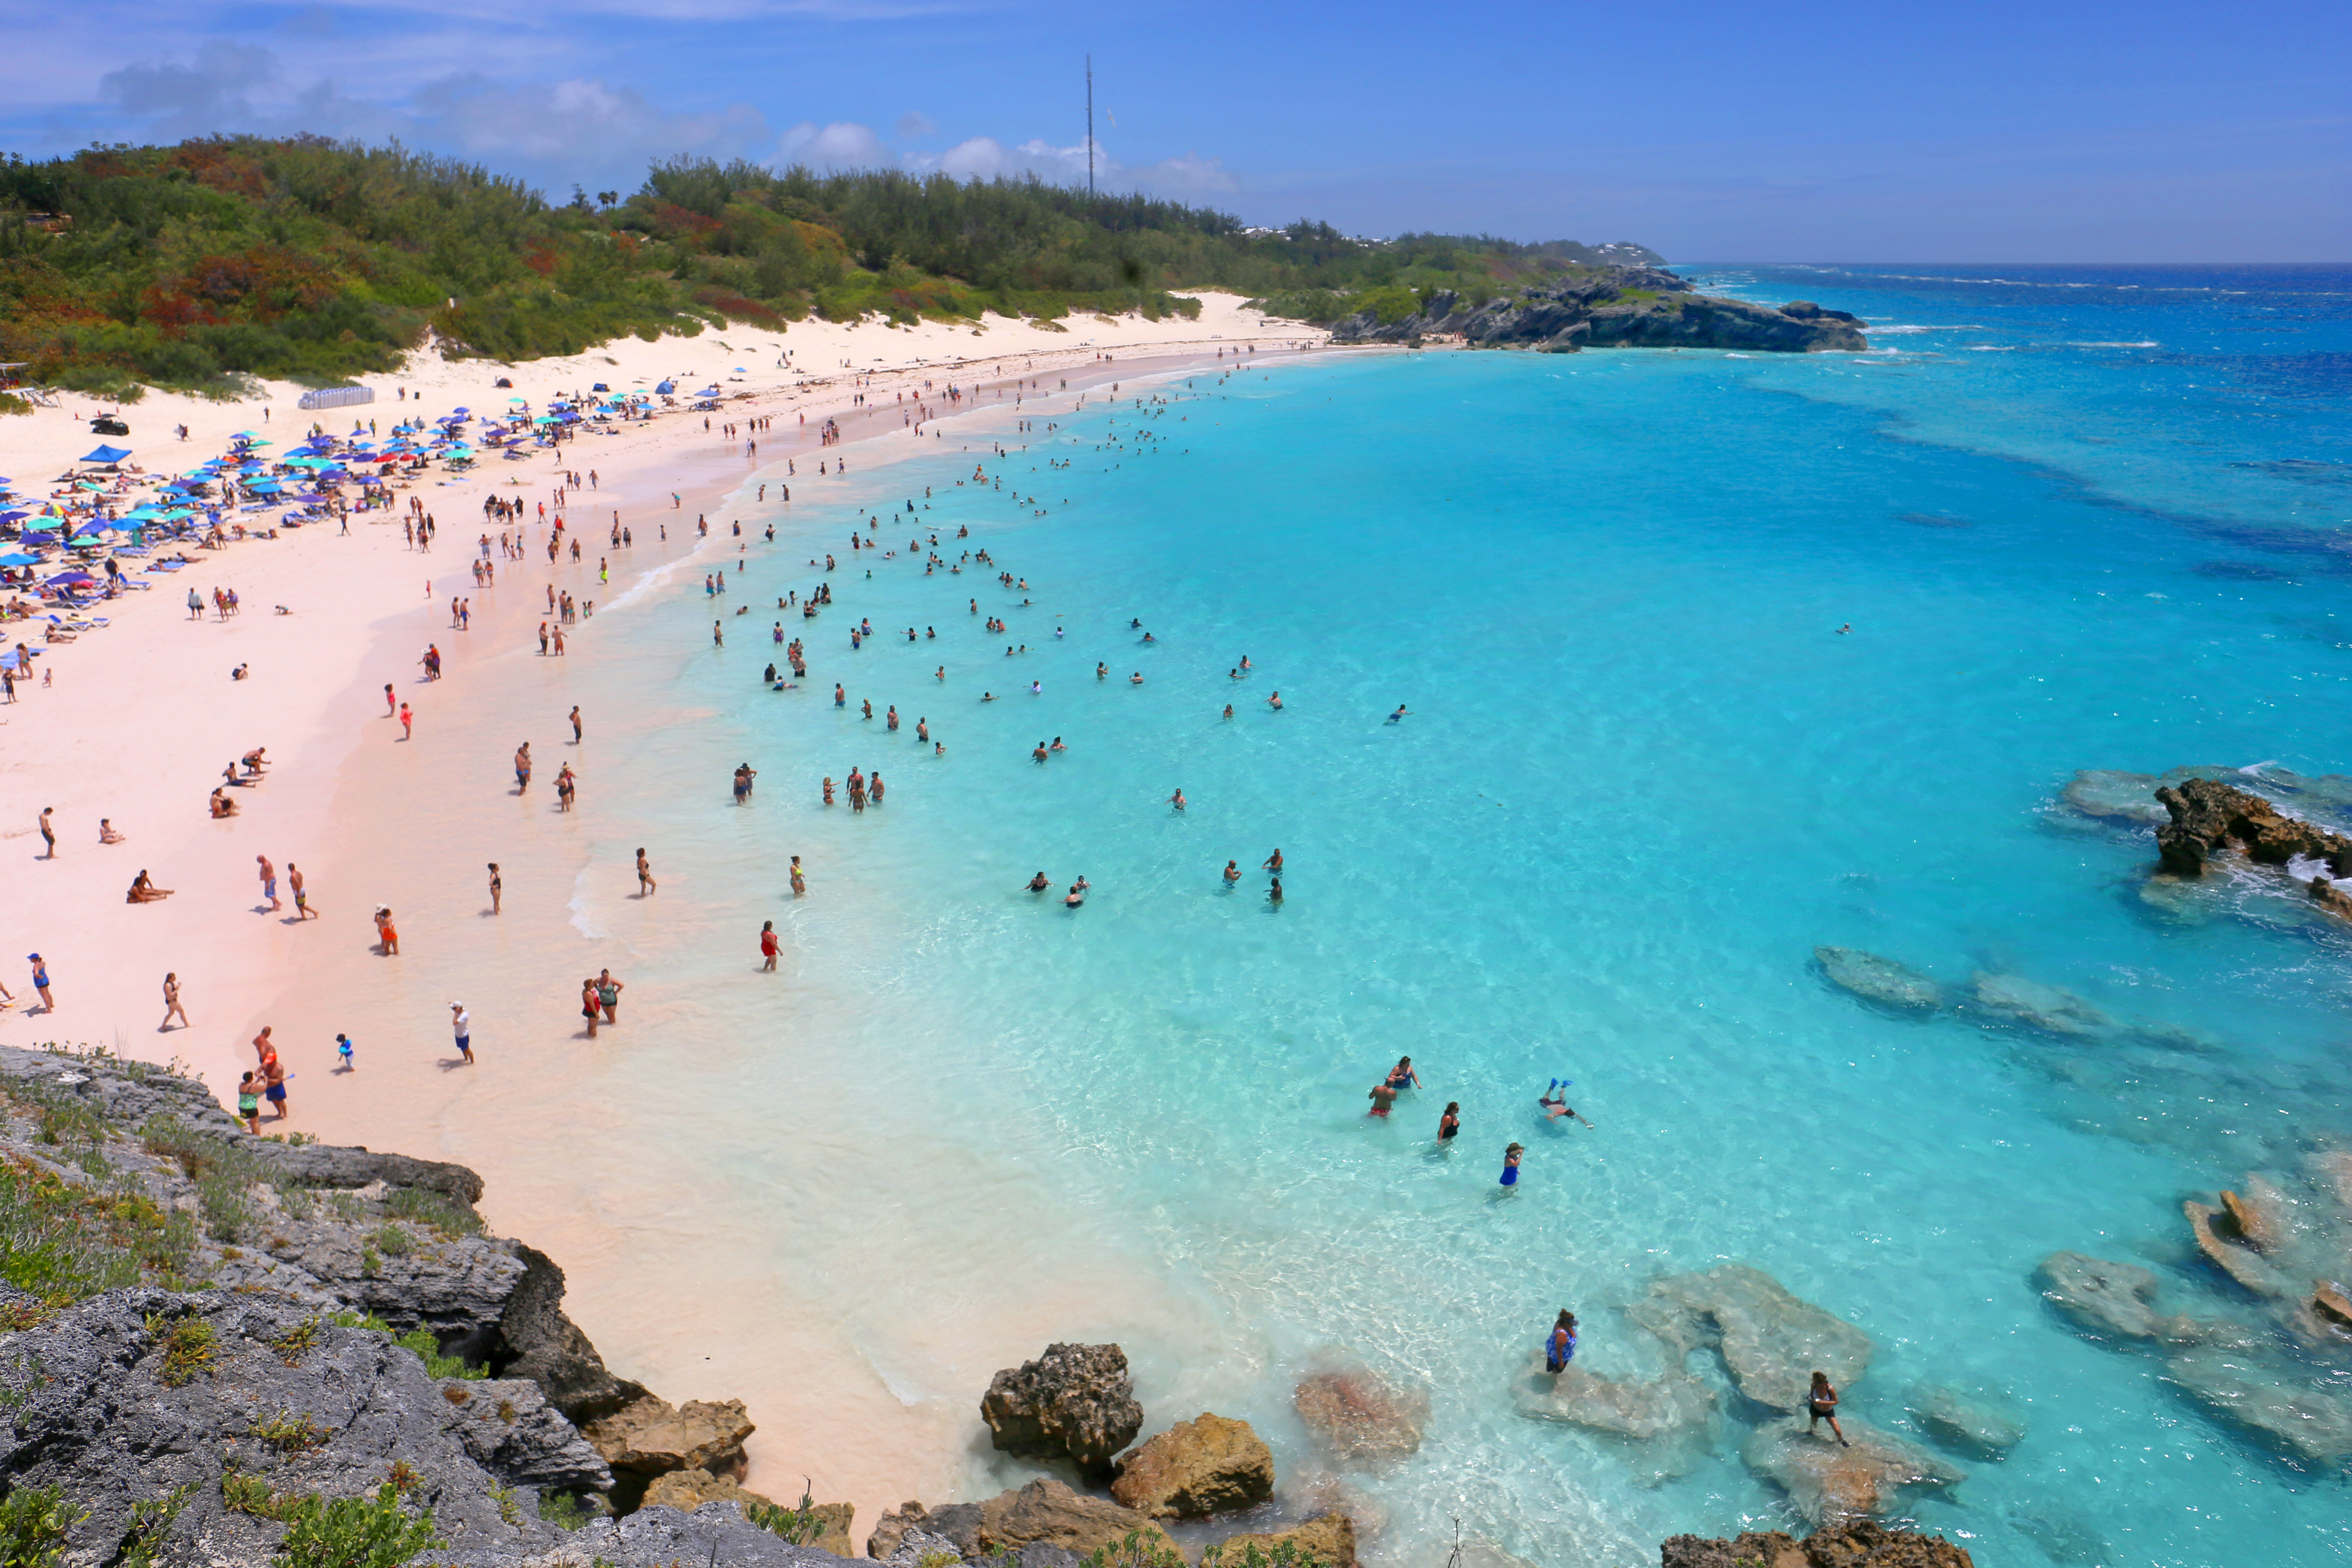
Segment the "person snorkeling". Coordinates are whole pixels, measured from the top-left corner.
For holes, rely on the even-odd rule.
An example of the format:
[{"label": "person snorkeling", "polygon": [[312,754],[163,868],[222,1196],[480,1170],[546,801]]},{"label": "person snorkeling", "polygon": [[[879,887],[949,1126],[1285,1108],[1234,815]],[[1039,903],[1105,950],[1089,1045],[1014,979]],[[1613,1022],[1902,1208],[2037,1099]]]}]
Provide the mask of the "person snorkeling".
[{"label": "person snorkeling", "polygon": [[1554,1079],[1549,1085],[1543,1096],[1539,1097],[1538,1104],[1548,1118],[1554,1121],[1572,1118],[1590,1129],[1592,1125],[1565,1100],[1564,1089],[1570,1086],[1570,1081]]}]

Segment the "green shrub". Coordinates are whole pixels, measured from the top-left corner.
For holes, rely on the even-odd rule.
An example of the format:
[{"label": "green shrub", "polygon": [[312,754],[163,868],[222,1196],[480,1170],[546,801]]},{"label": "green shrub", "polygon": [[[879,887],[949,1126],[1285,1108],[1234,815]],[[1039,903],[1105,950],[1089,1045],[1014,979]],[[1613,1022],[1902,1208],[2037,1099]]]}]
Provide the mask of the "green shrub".
[{"label": "green shrub", "polygon": [[18,1488],[0,1501],[0,1563],[8,1568],[50,1568],[62,1562],[68,1533],[85,1516],[65,1501],[60,1487]]},{"label": "green shrub", "polygon": [[804,1493],[796,1507],[790,1508],[753,1501],[743,1505],[743,1515],[747,1521],[781,1537],[793,1545],[809,1546],[824,1532],[824,1521],[818,1516],[808,1478],[804,1477]]},{"label": "green shrub", "polygon": [[193,1484],[178,1487],[162,1497],[135,1503],[131,1510],[129,1527],[117,1561],[118,1568],[157,1568],[163,1541],[171,1527],[194,1495]]},{"label": "green shrub", "polygon": [[164,1354],[158,1378],[168,1387],[184,1386],[212,1366],[218,1337],[213,1324],[198,1316],[174,1321],[153,1313],[143,1321],[147,1332],[157,1341]]},{"label": "green shrub", "polygon": [[416,1554],[442,1545],[430,1509],[412,1517],[404,1509],[398,1489],[387,1481],[371,1500],[304,1498],[291,1506],[286,1514],[289,1529],[278,1550],[277,1560],[289,1568],[396,1568]]},{"label": "green shrub", "polygon": [[483,1222],[471,1206],[432,1189],[409,1186],[391,1194],[383,1205],[388,1215],[429,1227],[447,1238],[477,1235],[483,1232]]},{"label": "green shrub", "polygon": [[281,1410],[274,1415],[256,1420],[249,1430],[251,1436],[261,1440],[282,1455],[298,1454],[323,1445],[331,1435],[308,1414],[299,1415]]},{"label": "green shrub", "polygon": [[567,1531],[579,1530],[588,1522],[589,1511],[575,1494],[551,1491],[541,1493],[536,1511],[541,1520]]}]

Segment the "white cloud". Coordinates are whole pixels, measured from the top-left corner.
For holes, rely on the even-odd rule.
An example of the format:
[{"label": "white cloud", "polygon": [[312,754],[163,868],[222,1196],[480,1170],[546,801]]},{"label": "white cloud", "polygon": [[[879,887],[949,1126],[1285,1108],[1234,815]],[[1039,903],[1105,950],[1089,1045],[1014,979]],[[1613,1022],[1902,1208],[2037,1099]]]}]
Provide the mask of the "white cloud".
[{"label": "white cloud", "polygon": [[869,127],[850,122],[835,122],[820,127],[805,121],[786,132],[776,146],[780,164],[806,163],[812,167],[827,170],[896,166],[898,158]]},{"label": "white cloud", "polygon": [[[962,142],[934,159],[909,159],[910,166],[937,169],[959,179],[1033,176],[1048,183],[1082,185],[1088,177],[1087,149],[1084,142],[1063,147],[1034,139],[1009,148],[993,138],[982,136]],[[1119,162],[1098,140],[1095,145],[1093,176],[1098,188],[1140,190],[1167,196],[1194,200],[1237,190],[1239,185],[1219,160],[1202,159],[1192,153],[1148,165],[1131,167]]]},{"label": "white cloud", "polygon": [[902,138],[915,138],[934,134],[938,129],[937,123],[927,115],[918,111],[909,111],[899,118],[895,126],[896,133]]}]

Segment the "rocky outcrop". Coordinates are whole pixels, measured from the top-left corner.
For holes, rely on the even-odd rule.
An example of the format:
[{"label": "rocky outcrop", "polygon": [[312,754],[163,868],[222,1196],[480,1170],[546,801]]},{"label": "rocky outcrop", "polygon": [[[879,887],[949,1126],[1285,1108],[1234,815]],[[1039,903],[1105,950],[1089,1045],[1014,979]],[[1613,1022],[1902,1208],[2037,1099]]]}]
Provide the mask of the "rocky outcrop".
[{"label": "rocky outcrop", "polygon": [[1123,1459],[1110,1490],[1118,1503],[1150,1518],[1202,1518],[1252,1507],[1272,1497],[1275,1479],[1271,1450],[1246,1422],[1206,1414],[1158,1434]]},{"label": "rocky outcrop", "polygon": [[1936,1536],[1891,1528],[1863,1519],[1825,1528],[1801,1542],[1781,1532],[1748,1532],[1728,1541],[1685,1535],[1669,1538],[1661,1547],[1661,1568],[1975,1568],[1968,1551]]},{"label": "rocky outcrop", "polygon": [[2157,833],[2162,872],[2187,879],[2200,876],[2211,855],[2234,848],[2257,863],[2283,867],[2296,858],[2325,863],[2330,878],[2352,877],[2352,838],[2298,818],[2287,816],[2263,796],[2214,780],[2192,779],[2158,789],[2156,796],[2170,818]]},{"label": "rocky outcrop", "polygon": [[1906,1402],[1907,1411],[1920,1430],[1945,1447],[1982,1459],[2000,1460],[2025,1436],[2023,1412],[2005,1391],[1986,1387],[1961,1387],[1946,1384],[1924,1383],[1912,1388]]},{"label": "rocky outcrop", "polygon": [[[650,1565],[678,1542],[723,1542],[728,1562],[822,1564],[709,1498],[689,1530],[667,1508],[572,1534],[540,1515],[541,1501],[564,1497],[609,1510],[617,1478],[571,1416],[653,1405],[680,1429],[674,1441],[640,1418],[622,1457],[740,1466],[740,1405],[674,1411],[612,1373],[562,1310],[562,1271],[535,1250],[487,1235],[472,1205],[481,1182],[463,1166],[249,1136],[193,1079],[110,1057],[0,1048],[0,1151],[11,1226],[46,1225],[58,1248],[39,1301],[0,1289],[0,1375],[38,1368],[5,1397],[0,1490],[57,1484],[77,1513],[70,1561],[266,1562],[298,1503],[374,1498],[389,1481],[396,1506],[441,1536],[432,1560],[462,1568],[562,1561]],[[107,1215],[104,1231],[76,1228],[80,1213]],[[144,1271],[154,1284],[101,1289]]]},{"label": "rocky outcrop", "polygon": [[583,1430],[586,1439],[614,1468],[652,1477],[673,1470],[740,1471],[744,1465],[743,1444],[755,1429],[740,1400],[719,1402],[690,1401],[681,1407],[649,1394],[614,1413],[590,1422]]},{"label": "rocky outcrop", "polygon": [[1771,352],[1863,352],[1868,347],[1859,317],[1797,300],[1779,310],[1696,292],[1678,275],[1653,267],[1584,268],[1562,279],[1472,305],[1452,290],[1434,290],[1420,299],[1418,310],[1388,319],[1370,309],[1331,322],[1332,342],[1339,343],[1416,343],[1432,337],[1457,338],[1472,347],[1528,347],[1559,353],[1601,347],[1685,347]]},{"label": "rocky outcrop", "polygon": [[1948,1003],[1944,986],[1926,974],[1896,962],[1857,949],[1823,945],[1812,951],[1824,976],[1839,987],[1878,1005],[1916,1016],[1939,1012]]},{"label": "rocky outcrop", "polygon": [[1824,1371],[1840,1388],[1863,1377],[1873,1353],[1871,1341],[1860,1330],[1790,1293],[1761,1270],[1736,1262],[1702,1273],[1670,1276],[1654,1281],[1628,1315],[1667,1344],[1679,1359],[1698,1348],[1717,1349],[1739,1392],[1757,1404],[1784,1413],[1802,1408],[1811,1370]]},{"label": "rocky outcrop", "polygon": [[[730,1504],[740,1510],[751,1508],[774,1509],[780,1506],[763,1494],[745,1489],[731,1476],[694,1468],[667,1471],[654,1479],[644,1492],[643,1507],[666,1507],[688,1514],[712,1504]],[[809,1545],[840,1558],[862,1555],[853,1542],[854,1506],[848,1503],[814,1504],[809,1510],[821,1526]]]},{"label": "rocky outcrop", "polygon": [[2160,775],[2106,769],[2083,769],[2073,775],[2062,793],[2065,804],[2079,815],[2097,820],[2133,826],[2159,826],[2170,819],[2156,794],[2161,788],[2178,786],[2192,779],[2215,780],[2235,775],[2236,769],[2210,765],[2173,769]]},{"label": "rocky outcrop", "polygon": [[1842,1444],[1832,1438],[1826,1424],[1810,1430],[1807,1418],[1791,1417],[1758,1429],[1743,1446],[1742,1458],[1750,1469],[1781,1488],[1799,1512],[1817,1526],[1874,1515],[1894,1506],[1899,1489],[1913,1487],[1951,1487],[1965,1479],[1965,1472],[1912,1444],[1848,1414],[1839,1418],[1847,1440]]},{"label": "rocky outcrop", "polygon": [[1133,1396],[1132,1379],[1123,1350],[1118,1344],[1050,1344],[1040,1358],[996,1373],[983,1397],[981,1411],[996,1449],[1032,1458],[1071,1458],[1086,1470],[1101,1471],[1135,1439],[1142,1425],[1142,1409]]},{"label": "rocky outcrop", "polygon": [[961,1558],[984,1558],[1006,1552],[1024,1554],[1034,1546],[1057,1547],[1081,1558],[1137,1531],[1171,1553],[1178,1549],[1160,1525],[1120,1505],[1079,1493],[1057,1479],[1045,1477],[982,1502],[949,1505],[934,1510],[911,1500],[885,1514],[867,1541],[868,1556],[893,1561],[911,1536],[924,1534],[946,1541]]},{"label": "rocky outcrop", "polygon": [[1230,1537],[1213,1548],[1223,1561],[1239,1563],[1252,1548],[1269,1554],[1285,1546],[1291,1548],[1299,1561],[1321,1563],[1327,1568],[1357,1568],[1357,1533],[1352,1519],[1346,1513],[1333,1510],[1281,1531],[1241,1534]]},{"label": "rocky outcrop", "polygon": [[1392,1461],[1418,1451],[1430,1412],[1428,1394],[1419,1387],[1403,1389],[1370,1368],[1351,1365],[1311,1373],[1296,1384],[1293,1404],[1318,1448],[1330,1458],[1342,1463],[1366,1465]]}]

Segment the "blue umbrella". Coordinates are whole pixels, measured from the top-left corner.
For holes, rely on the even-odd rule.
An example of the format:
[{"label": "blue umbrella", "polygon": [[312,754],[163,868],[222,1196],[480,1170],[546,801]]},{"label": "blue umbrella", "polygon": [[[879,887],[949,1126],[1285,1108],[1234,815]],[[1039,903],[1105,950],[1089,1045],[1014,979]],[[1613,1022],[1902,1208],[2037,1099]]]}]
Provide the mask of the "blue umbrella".
[{"label": "blue umbrella", "polygon": [[53,588],[93,584],[97,580],[89,573],[78,571],[69,571],[59,574],[46,580],[46,585]]},{"label": "blue umbrella", "polygon": [[79,460],[86,463],[95,463],[110,465],[119,463],[132,455],[131,449],[114,447],[108,445],[103,444]]},{"label": "blue umbrella", "polygon": [[0,566],[11,567],[36,564],[39,563],[41,557],[32,553],[19,551],[0,554]]}]

